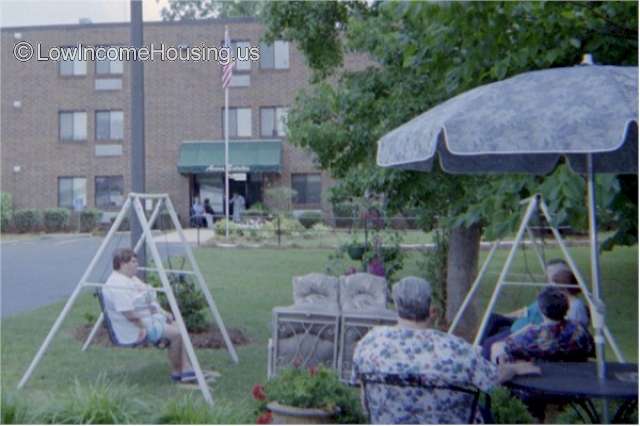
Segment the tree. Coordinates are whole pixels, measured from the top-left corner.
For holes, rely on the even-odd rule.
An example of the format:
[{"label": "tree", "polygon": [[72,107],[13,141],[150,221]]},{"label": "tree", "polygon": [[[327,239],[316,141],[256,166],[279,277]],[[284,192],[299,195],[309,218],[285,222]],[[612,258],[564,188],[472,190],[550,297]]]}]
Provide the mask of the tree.
[{"label": "tree", "polygon": [[167,21],[212,18],[254,17],[258,16],[261,12],[264,3],[258,1],[240,0],[182,0],[178,1],[170,1],[168,7],[163,8],[161,12],[162,20]]},{"label": "tree", "polygon": [[[633,3],[572,3],[378,2],[369,5],[363,2],[283,3],[276,2],[268,5],[264,13],[268,40],[281,38],[297,42],[313,72],[314,87],[298,96],[288,118],[289,141],[314,151],[321,166],[341,180],[341,185],[362,193],[367,189],[385,193],[392,211],[417,206],[425,212],[425,227],[441,226],[448,229],[450,237],[446,294],[464,296],[475,274],[480,236],[494,237],[514,228],[521,214],[519,199],[541,191],[555,213],[570,212],[563,217],[577,227],[585,223],[584,180],[562,165],[549,177],[521,176],[451,176],[437,170],[430,174],[382,169],[375,166],[376,141],[384,134],[422,112],[464,91],[526,71],[579,64],[582,53],[591,52],[598,62],[610,64],[637,64],[637,5]],[[374,61],[364,72],[349,72],[341,68],[345,52],[367,53]],[[637,202],[621,195],[618,204],[636,212],[630,223],[637,219]],[[616,192],[620,184],[616,179],[600,179],[599,184],[608,186],[605,193]],[[449,319],[454,313],[458,302],[452,299],[448,311]]]}]

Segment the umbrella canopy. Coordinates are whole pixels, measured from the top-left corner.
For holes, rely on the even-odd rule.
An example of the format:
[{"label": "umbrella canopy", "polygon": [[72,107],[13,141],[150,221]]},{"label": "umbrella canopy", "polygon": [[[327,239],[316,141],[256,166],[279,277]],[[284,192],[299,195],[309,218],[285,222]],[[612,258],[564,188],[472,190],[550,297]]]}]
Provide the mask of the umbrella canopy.
[{"label": "umbrella canopy", "polygon": [[431,109],[385,135],[378,142],[377,162],[379,166],[429,171],[438,152],[442,169],[451,173],[513,172],[517,173],[548,174],[554,169],[561,155],[567,156],[571,169],[578,173],[587,173],[586,154],[593,154],[593,171],[597,173],[638,173],[638,67],[580,65],[572,67],[529,72],[498,82],[482,86],[459,95]]}]

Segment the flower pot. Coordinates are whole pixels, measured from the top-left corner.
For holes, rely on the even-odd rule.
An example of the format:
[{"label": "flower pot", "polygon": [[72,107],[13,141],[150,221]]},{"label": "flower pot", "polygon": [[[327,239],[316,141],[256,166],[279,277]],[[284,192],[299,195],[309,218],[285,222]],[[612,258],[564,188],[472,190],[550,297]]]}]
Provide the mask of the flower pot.
[{"label": "flower pot", "polygon": [[362,260],[363,257],[365,252],[365,246],[363,245],[352,245],[348,246],[347,250],[349,257],[353,260]]},{"label": "flower pot", "polygon": [[307,408],[301,408],[284,405],[282,405],[277,402],[272,402],[267,405],[268,410],[272,411],[273,424],[329,424],[333,422],[334,413],[323,409]]}]

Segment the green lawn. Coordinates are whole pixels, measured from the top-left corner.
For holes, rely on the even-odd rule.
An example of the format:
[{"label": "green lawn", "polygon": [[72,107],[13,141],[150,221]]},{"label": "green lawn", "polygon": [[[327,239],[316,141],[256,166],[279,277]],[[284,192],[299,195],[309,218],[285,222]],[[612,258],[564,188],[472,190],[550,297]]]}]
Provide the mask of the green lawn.
[{"label": "green lawn", "polygon": [[[271,308],[292,303],[291,276],[322,271],[330,250],[306,249],[237,249],[203,248],[196,251],[198,261],[227,326],[241,328],[253,342],[249,345],[237,348],[240,361],[238,365],[233,364],[225,350],[198,350],[198,357],[203,366],[221,371],[223,376],[213,387],[214,400],[223,401],[236,412],[247,413],[247,417],[240,421],[253,422],[250,391],[255,383],[264,382],[266,376],[267,340],[270,335]],[[149,349],[113,349],[93,346],[85,353],[80,352],[81,343],[75,340],[70,331],[85,321],[85,313],[98,313],[97,301],[87,292],[78,301],[27,386],[20,393],[14,389],[62,307],[61,302],[29,313],[2,320],[2,372],[1,383],[3,392],[8,392],[27,402],[39,405],[70,398],[74,382],[91,384],[102,372],[110,380],[132,388],[149,412],[156,412],[169,401],[189,392],[175,388],[168,379],[168,367],[164,351]],[[604,296],[608,306],[607,317],[610,328],[629,360],[637,361],[638,309],[638,256],[637,247],[617,249],[602,255]],[[530,291],[510,291],[504,292],[499,308],[505,310],[528,303],[534,295]],[[398,276],[421,274],[416,263],[424,254],[413,252],[408,255],[404,269]],[[587,279],[588,248],[576,248],[572,250]],[[507,252],[501,250],[494,260],[488,279],[495,279]],[[529,249],[526,260],[530,270],[535,271],[536,257]],[[525,260],[521,256],[516,263],[517,269],[524,271]],[[548,249],[546,258],[558,257],[559,253]],[[482,294],[485,301],[489,290],[486,284]]]}]

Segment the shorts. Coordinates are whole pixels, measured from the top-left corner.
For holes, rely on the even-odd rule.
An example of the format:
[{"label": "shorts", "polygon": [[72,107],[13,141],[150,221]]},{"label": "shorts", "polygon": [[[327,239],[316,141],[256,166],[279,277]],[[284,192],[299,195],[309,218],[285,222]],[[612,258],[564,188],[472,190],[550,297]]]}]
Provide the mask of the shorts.
[{"label": "shorts", "polygon": [[166,317],[161,314],[153,314],[150,319],[146,325],[147,341],[153,344],[157,343],[164,335],[164,330],[166,322]]}]

